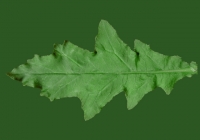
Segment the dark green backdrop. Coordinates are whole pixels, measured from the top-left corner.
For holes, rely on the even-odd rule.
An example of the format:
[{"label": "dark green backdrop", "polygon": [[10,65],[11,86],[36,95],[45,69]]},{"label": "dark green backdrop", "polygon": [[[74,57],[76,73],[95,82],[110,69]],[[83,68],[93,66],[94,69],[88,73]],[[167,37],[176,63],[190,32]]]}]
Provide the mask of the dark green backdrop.
[{"label": "dark green backdrop", "polygon": [[39,96],[40,90],[28,87],[24,87],[20,82],[12,80],[5,74],[14,68],[32,58],[34,54],[45,55],[52,53],[54,43],[63,43],[66,39],[83,48],[94,51],[94,39],[97,34],[97,28],[101,19],[107,20],[116,30],[121,39],[131,47],[133,47],[134,39],[138,39],[150,45],[153,50],[166,55],[176,55],[181,56],[184,61],[189,62],[194,61],[200,64],[200,4],[199,0],[125,0],[112,1],[104,0],[70,0],[61,1],[51,0],[41,1],[16,0],[11,2],[11,0],[1,0],[0,7],[0,47],[1,52],[0,59],[0,87],[0,140],[65,140],[105,140],[109,139],[118,140],[200,140],[200,96],[199,75],[195,75],[191,78],[185,78],[177,82],[172,92],[168,97],[162,89],[158,88],[146,95],[134,109],[128,111],[126,107],[126,100],[123,92],[118,95],[102,109],[101,113],[97,115],[92,119],[88,121],[84,121],[80,102],[78,98],[68,98],[57,100],[50,102],[48,98]]}]

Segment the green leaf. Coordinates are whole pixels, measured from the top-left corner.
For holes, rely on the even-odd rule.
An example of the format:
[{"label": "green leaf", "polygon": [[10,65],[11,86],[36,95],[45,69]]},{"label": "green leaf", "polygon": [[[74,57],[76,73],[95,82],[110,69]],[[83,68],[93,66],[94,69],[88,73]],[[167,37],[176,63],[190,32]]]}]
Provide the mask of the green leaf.
[{"label": "green leaf", "polygon": [[145,44],[138,40],[135,40],[134,45],[134,51],[123,42],[118,36],[116,32],[110,24],[106,20],[101,20],[98,29],[98,34],[95,40],[95,52],[90,52],[75,45],[70,42],[66,41],[62,44],[56,45],[55,44],[53,54],[42,56],[35,55],[32,59],[27,60],[27,63],[19,66],[6,75],[10,76],[13,79],[21,81],[24,86],[36,87],[41,89],[40,95],[48,97],[51,101],[62,98],[69,97],[78,97],[81,101],[83,111],[85,120],[90,119],[100,112],[101,108],[105,106],[115,96],[124,90],[127,101],[127,108],[131,109],[136,106],[143,96],[157,87],[161,87],[169,95],[173,87],[176,82],[184,77],[190,77],[194,74],[197,74],[197,65],[195,62],[187,63],[182,61],[180,57],[176,56],[168,56],[155,52],[150,49],[149,45]]}]

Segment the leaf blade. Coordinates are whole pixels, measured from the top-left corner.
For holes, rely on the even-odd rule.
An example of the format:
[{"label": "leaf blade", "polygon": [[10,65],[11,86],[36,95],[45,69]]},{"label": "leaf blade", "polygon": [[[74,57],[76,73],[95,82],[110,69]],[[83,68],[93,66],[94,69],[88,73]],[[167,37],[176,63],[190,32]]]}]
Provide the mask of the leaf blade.
[{"label": "leaf blade", "polygon": [[107,21],[103,20],[99,23],[98,34],[95,39],[95,49],[97,53],[88,51],[78,47],[70,42],[65,40],[63,44],[54,45],[54,50],[52,55],[42,56],[35,55],[32,59],[27,60],[27,63],[19,66],[6,75],[15,80],[21,81],[24,86],[37,87],[41,89],[40,95],[48,97],[51,100],[69,97],[77,97],[80,99],[84,115],[85,120],[89,120],[99,113],[102,107],[103,107],[109,102],[118,94],[123,91],[126,91],[127,107],[129,110],[135,107],[144,96],[146,94],[157,87],[161,87],[169,95],[173,87],[176,82],[184,77],[190,77],[194,74],[197,74],[197,65],[194,61],[189,64],[181,60],[181,58],[177,56],[167,56],[158,53],[150,49],[150,46],[138,40],[134,40],[134,52],[118,36],[116,31]]}]

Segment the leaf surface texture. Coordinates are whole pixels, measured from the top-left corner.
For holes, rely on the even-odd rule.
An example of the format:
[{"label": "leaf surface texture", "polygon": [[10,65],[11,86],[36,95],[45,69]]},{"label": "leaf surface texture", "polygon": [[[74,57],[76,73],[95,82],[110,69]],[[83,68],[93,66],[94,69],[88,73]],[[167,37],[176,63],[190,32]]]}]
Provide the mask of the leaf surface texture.
[{"label": "leaf surface texture", "polygon": [[41,92],[40,95],[48,97],[51,101],[62,98],[69,97],[77,97],[80,99],[82,108],[84,112],[85,121],[90,119],[100,112],[101,108],[105,106],[115,96],[124,90],[127,101],[127,108],[130,109],[134,108],[143,97],[149,92],[158,87],[162,88],[169,95],[173,87],[176,82],[184,77],[190,77],[194,74],[197,74],[197,65],[194,61],[189,64],[181,60],[181,58],[177,56],[167,56],[156,52],[150,49],[150,46],[138,40],[134,40],[134,48],[133,50],[119,38],[114,28],[105,20],[101,20],[98,29],[98,34],[95,39],[95,52],[90,52],[75,45],[68,41],[66,41],[62,44],[54,45],[54,50],[52,54],[45,56],[40,56],[36,55],[31,59],[27,60],[27,62],[12,70],[8,75],[13,79],[21,81],[23,85],[33,87],[41,88]]}]

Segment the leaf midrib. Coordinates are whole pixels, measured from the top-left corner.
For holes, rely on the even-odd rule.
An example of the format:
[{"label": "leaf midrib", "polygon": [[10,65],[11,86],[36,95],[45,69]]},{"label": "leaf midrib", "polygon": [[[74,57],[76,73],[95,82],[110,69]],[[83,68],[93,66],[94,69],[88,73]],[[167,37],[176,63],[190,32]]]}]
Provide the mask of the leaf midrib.
[{"label": "leaf midrib", "polygon": [[[53,72],[49,73],[28,73],[30,76],[30,74],[35,75],[74,75],[89,74],[114,74],[118,75],[131,74],[156,74],[171,73],[192,73],[197,72],[194,69],[190,68],[187,68],[185,69],[168,70],[164,70],[150,71],[139,71],[123,72],[73,72],[69,73],[71,72],[66,73],[62,72],[52,73]],[[15,75],[19,75],[21,74],[17,74]]]}]

